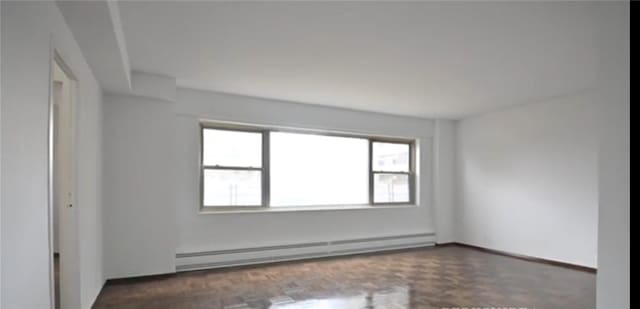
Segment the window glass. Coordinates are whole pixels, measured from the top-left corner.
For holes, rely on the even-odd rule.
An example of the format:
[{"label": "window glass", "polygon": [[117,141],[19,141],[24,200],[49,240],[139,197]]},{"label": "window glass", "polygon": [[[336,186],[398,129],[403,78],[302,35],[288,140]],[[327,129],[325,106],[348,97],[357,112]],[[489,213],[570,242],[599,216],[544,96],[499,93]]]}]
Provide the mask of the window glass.
[{"label": "window glass", "polygon": [[410,144],[376,142],[373,142],[373,171],[400,172],[409,172],[410,166],[409,158]]},{"label": "window glass", "polygon": [[261,206],[261,171],[245,170],[206,169],[204,172],[203,195],[204,206]]},{"label": "window glass", "polygon": [[203,129],[203,164],[206,166],[224,166],[247,167],[261,167],[262,163],[262,133],[258,132],[249,132],[225,130],[207,129]]},{"label": "window glass", "polygon": [[410,202],[410,196],[409,175],[405,174],[392,174],[376,173],[374,176],[374,203],[391,203]]},{"label": "window glass", "polygon": [[340,137],[310,134],[270,132],[270,190],[271,206],[345,205],[362,204],[368,204],[368,140],[364,138]]}]

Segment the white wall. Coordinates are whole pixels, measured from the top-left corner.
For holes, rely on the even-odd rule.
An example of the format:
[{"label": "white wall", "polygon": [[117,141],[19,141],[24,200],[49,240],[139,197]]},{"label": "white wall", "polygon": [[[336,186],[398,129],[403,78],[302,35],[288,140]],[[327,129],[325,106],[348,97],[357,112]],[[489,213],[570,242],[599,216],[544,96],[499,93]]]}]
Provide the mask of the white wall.
[{"label": "white wall", "polygon": [[458,187],[458,213],[456,224],[460,242],[515,253],[586,266],[595,267],[597,258],[597,127],[595,119],[596,93],[588,91],[581,93],[460,120],[458,130]]},{"label": "white wall", "polygon": [[126,95],[106,95],[104,100],[104,198],[105,270],[108,278],[128,277],[175,272],[175,217],[174,204],[175,198],[173,141],[174,133],[174,120],[173,103],[156,99]]},{"label": "white wall", "polygon": [[602,36],[606,38],[602,55],[603,72],[601,78],[603,86],[601,103],[599,107],[600,141],[599,150],[599,235],[597,289],[597,308],[603,309],[616,308],[630,308],[630,106],[630,19],[629,2],[610,5],[610,9],[604,15],[609,19],[601,26]]},{"label": "white wall", "polygon": [[[435,126],[432,121],[275,101],[186,89],[178,89],[176,103],[171,102],[172,95],[149,98],[143,88],[138,95],[107,95],[104,99],[104,220],[106,273],[108,278],[137,276],[171,272],[175,271],[176,253],[193,252],[348,239],[428,233],[435,232],[432,211],[432,140]],[[419,138],[420,146],[420,207],[408,208],[233,214],[199,214],[199,119],[235,121],[250,123]]]},{"label": "white wall", "polygon": [[80,97],[77,106],[76,152],[77,175],[76,194],[78,210],[78,229],[80,268],[81,308],[90,308],[105,282],[103,266],[103,235],[102,226],[103,222],[102,187],[103,172],[102,167],[103,144],[102,139],[102,92],[98,85],[89,78],[90,71],[86,71],[87,76],[84,84],[81,77],[78,86],[80,90]]},{"label": "white wall", "polygon": [[[175,148],[177,152],[175,165],[176,187],[177,253],[253,247],[384,236],[435,232],[432,210],[432,140],[434,132],[434,121],[299,104],[185,89],[178,89],[176,108]],[[199,173],[198,164],[199,142],[199,119],[234,121],[247,123],[363,133],[375,135],[387,135],[419,138],[420,147],[420,159],[419,208],[378,209],[236,214],[199,214]]]},{"label": "white wall", "polygon": [[602,119],[601,126],[601,137],[599,165],[600,194],[599,225],[599,253],[597,287],[597,307],[602,309],[611,308],[630,308],[630,104],[628,87],[626,91],[619,91],[611,96],[612,100],[604,104],[600,110]]},{"label": "white wall", "polygon": [[79,236],[81,279],[80,302],[82,307],[89,307],[103,283],[101,248],[99,185],[100,174],[99,145],[101,91],[55,3],[51,2],[2,2],[2,8],[2,143],[2,173],[1,177],[2,229],[2,308],[50,308],[50,268],[47,190],[49,80],[51,49],[55,48],[70,67],[78,79],[78,133],[76,149],[79,160],[77,167],[78,190],[77,203],[80,224]]},{"label": "white wall", "polygon": [[[1,165],[2,167],[2,120],[1,122],[2,116],[2,81],[1,83],[2,78],[0,73],[0,186],[1,189],[2,170]],[[2,191],[0,188],[0,265],[2,264],[2,200],[1,195]],[[0,307],[2,303],[2,267],[0,267]],[[0,4],[0,37],[2,32],[2,19],[1,17],[2,7]],[[2,71],[2,60],[0,55],[0,72]],[[0,38],[0,54],[1,56],[2,44]]]},{"label": "white wall", "polygon": [[595,19],[593,35],[599,52],[597,59],[597,83],[587,91],[524,106],[470,118],[460,122],[458,138],[458,185],[457,218],[460,241],[497,249],[594,267],[598,267],[597,284],[597,308],[630,308],[630,151],[629,44],[629,2],[594,3],[590,15]]},{"label": "white wall", "polygon": [[448,243],[456,241],[455,202],[456,190],[455,192],[456,135],[457,121],[440,119],[435,121],[434,174],[434,196],[435,222],[437,230],[437,242],[441,244]]},{"label": "white wall", "polygon": [[[0,73],[0,186],[1,189],[2,169],[1,167],[2,165],[2,120],[1,122],[2,116],[2,81],[1,83],[2,78]],[[1,195],[2,191],[0,188],[0,265],[2,264],[2,200]],[[0,267],[0,307],[2,303],[2,267]],[[1,57],[2,43],[0,38],[0,72],[2,71],[2,61]],[[0,37],[2,32],[2,19],[1,17],[2,7],[0,4]]]}]

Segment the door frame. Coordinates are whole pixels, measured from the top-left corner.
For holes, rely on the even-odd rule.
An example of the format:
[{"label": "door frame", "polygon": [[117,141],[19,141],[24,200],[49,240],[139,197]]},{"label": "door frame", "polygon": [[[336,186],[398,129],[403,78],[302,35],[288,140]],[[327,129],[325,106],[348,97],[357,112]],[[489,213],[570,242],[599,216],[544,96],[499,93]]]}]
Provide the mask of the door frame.
[{"label": "door frame", "polygon": [[[54,218],[53,214],[55,203],[54,189],[55,177],[54,165],[55,161],[55,130],[56,126],[54,89],[53,85],[54,81],[54,72],[56,64],[64,72],[71,82],[69,100],[70,105],[69,110],[71,123],[70,138],[71,159],[70,166],[72,175],[71,188],[71,201],[72,205],[77,206],[77,176],[76,172],[77,168],[77,161],[75,155],[77,151],[76,145],[77,117],[78,80],[67,63],[56,49],[53,46],[50,51],[49,79],[48,128],[48,133],[47,186],[48,235],[49,269],[49,289],[51,308],[55,308],[56,301],[55,292],[54,240]],[[75,303],[80,304],[80,290],[73,290],[72,295]],[[74,246],[71,248],[73,252],[67,252],[67,257],[71,254],[78,256],[79,249],[77,241]],[[76,263],[78,267],[75,269],[59,269],[72,274],[79,274],[79,264],[81,263]],[[77,282],[73,282],[73,286],[79,287],[79,277],[72,275],[68,277]],[[74,226],[66,227],[78,231],[77,212],[76,213],[76,220],[72,221]],[[65,233],[59,233],[59,238]],[[62,212],[58,212],[59,217]]]}]

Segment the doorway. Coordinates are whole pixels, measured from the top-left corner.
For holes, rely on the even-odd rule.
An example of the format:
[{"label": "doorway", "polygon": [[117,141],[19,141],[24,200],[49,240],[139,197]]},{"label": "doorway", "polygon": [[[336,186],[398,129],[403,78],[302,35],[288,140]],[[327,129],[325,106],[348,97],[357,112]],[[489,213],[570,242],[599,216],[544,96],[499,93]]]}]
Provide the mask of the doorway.
[{"label": "doorway", "polygon": [[49,190],[50,236],[52,296],[52,302],[56,308],[79,308],[79,270],[77,240],[77,213],[75,205],[75,147],[74,142],[75,118],[76,81],[71,70],[58,55],[54,54],[51,73],[51,88],[49,138]]}]

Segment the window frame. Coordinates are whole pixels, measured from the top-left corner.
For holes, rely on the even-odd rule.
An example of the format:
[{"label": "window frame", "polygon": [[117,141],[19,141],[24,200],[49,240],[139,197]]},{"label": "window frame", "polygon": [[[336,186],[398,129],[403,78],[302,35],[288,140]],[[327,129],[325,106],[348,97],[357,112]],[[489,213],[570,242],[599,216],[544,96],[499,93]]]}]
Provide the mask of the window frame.
[{"label": "window frame", "polygon": [[[401,139],[379,138],[370,137],[369,140],[369,201],[370,205],[398,205],[415,204],[415,141]],[[373,163],[373,143],[400,144],[409,146],[408,170],[407,172],[397,171],[374,170]],[[404,175],[408,175],[409,195],[409,201],[391,202],[375,202],[375,174],[383,174]]]},{"label": "window frame", "polygon": [[[199,124],[200,136],[200,148],[198,161],[200,177],[200,212],[246,211],[267,210],[277,209],[278,211],[287,210],[292,211],[310,209],[325,208],[329,209],[353,206],[358,207],[394,206],[409,205],[415,205],[417,192],[415,184],[416,174],[416,140],[408,138],[384,137],[361,134],[298,128],[287,128],[209,121],[201,120]],[[277,132],[363,139],[368,140],[368,204],[313,205],[272,207],[270,203],[270,132]],[[262,163],[260,168],[254,168],[230,166],[219,166],[204,165],[204,132],[208,129],[241,132],[260,133],[262,137]],[[204,176],[205,170],[250,170],[261,171],[261,205],[242,205],[208,206],[204,205]],[[404,144],[409,146],[409,172],[386,172],[373,170],[373,146],[375,142],[385,143]],[[398,174],[409,175],[409,202],[388,202],[378,203],[374,202],[374,174]]]},{"label": "window frame", "polygon": [[[211,125],[204,123],[200,123],[200,153],[199,158],[200,180],[200,210],[238,210],[240,209],[253,210],[263,209],[269,206],[269,157],[268,146],[269,135],[267,130],[255,127],[217,124]],[[261,134],[262,143],[261,156],[261,167],[257,168],[252,167],[232,166],[208,165],[204,165],[204,133],[206,129],[226,131],[237,132],[244,132]],[[208,206],[204,204],[204,175],[206,170],[225,170],[248,171],[261,171],[261,200],[260,205],[235,205],[213,206]]]}]

